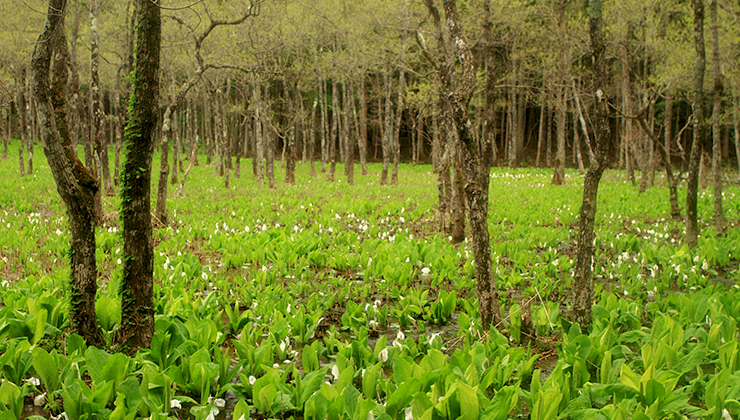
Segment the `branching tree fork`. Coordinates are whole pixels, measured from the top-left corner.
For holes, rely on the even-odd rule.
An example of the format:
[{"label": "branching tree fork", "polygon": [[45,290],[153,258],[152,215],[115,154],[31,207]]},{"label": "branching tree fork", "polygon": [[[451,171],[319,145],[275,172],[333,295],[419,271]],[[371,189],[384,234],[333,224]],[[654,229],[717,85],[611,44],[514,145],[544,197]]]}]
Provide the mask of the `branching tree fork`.
[{"label": "branching tree fork", "polygon": [[[202,55],[202,45],[211,33],[220,26],[234,26],[239,25],[251,17],[259,15],[261,5],[264,0],[252,0],[242,15],[232,20],[224,20],[214,19],[209,15],[210,23],[202,33],[196,34],[195,29],[182,18],[172,15],[166,16],[186,27],[193,37],[193,52],[196,59],[196,70],[180,88],[175,95],[168,98],[162,124],[163,130],[161,142],[162,156],[160,163],[160,175],[158,185],[157,204],[155,214],[156,219],[162,224],[167,224],[167,210],[166,206],[167,194],[167,181],[170,169],[168,159],[169,146],[172,133],[172,116],[184,102],[187,94],[201,79],[205,71],[212,68],[236,68],[245,71],[241,68],[213,63],[206,63]],[[184,179],[180,189],[180,192],[184,184]]]}]

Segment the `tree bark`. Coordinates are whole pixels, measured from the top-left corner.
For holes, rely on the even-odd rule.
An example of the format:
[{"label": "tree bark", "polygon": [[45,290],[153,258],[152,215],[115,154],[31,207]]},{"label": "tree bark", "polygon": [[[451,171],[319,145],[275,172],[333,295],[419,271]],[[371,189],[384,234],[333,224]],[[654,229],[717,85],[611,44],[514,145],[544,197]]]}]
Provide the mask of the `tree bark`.
[{"label": "tree bark", "polygon": [[720,59],[717,8],[717,0],[710,0],[710,16],[713,48],[712,55],[713,79],[713,106],[712,121],[713,143],[712,165],[713,175],[713,195],[715,231],[717,236],[725,236],[727,223],[723,209],[722,176],[722,150],[721,127],[722,99],[723,88],[724,89],[720,67]]},{"label": "tree bark", "polygon": [[135,62],[132,77],[132,92],[129,107],[130,113],[123,147],[125,156],[120,194],[124,245],[123,278],[121,284],[122,308],[122,324],[114,341],[117,346],[130,353],[149,346],[154,332],[153,281],[153,244],[150,195],[151,183],[151,166],[158,115],[157,111],[158,103],[161,27],[160,6],[148,0],[136,0],[137,13]]},{"label": "tree bark", "polygon": [[[175,186],[178,182],[178,165],[182,165],[180,149],[182,143],[180,133],[180,128],[178,122],[179,115],[177,111],[173,109],[171,119],[171,129],[173,145],[172,150],[173,148],[172,170],[170,179],[170,183]],[[163,128],[163,135],[164,133],[164,126]]]},{"label": "tree bark", "polygon": [[594,159],[590,163],[589,168],[584,180],[583,199],[579,219],[579,228],[574,283],[573,317],[575,321],[584,327],[592,325],[592,268],[595,243],[594,223],[597,206],[597,194],[600,181],[607,164],[608,145],[611,137],[609,122],[608,100],[605,92],[608,80],[607,67],[605,52],[606,48],[602,26],[602,7],[601,0],[589,0],[589,29],[593,62],[593,89],[595,96],[594,126],[596,147]]},{"label": "tree bark", "polygon": [[255,121],[255,147],[256,153],[255,160],[257,163],[257,171],[256,175],[259,187],[263,189],[265,185],[264,181],[265,171],[264,163],[265,149],[265,137],[263,127],[263,116],[261,94],[261,87],[256,79],[253,86],[253,95],[255,107],[255,113],[254,117]]},{"label": "tree bark", "polygon": [[677,188],[680,177],[675,177],[672,170],[671,153],[671,144],[673,139],[672,124],[674,110],[672,89],[669,85],[666,92],[665,122],[664,125],[664,146],[659,148],[666,173],[666,178],[669,190],[670,213],[672,218],[681,218],[680,210],[678,202],[678,197]]},{"label": "tree bark", "polygon": [[564,175],[566,157],[565,152],[566,145],[565,142],[566,118],[566,108],[564,97],[565,93],[563,87],[558,87],[558,93],[556,110],[557,114],[556,129],[557,149],[555,159],[555,164],[553,176],[551,181],[552,185],[564,185],[565,181],[565,173]]},{"label": "tree bark", "polygon": [[538,131],[538,138],[536,158],[535,166],[540,168],[540,162],[541,152],[543,144],[545,137],[545,123],[548,94],[544,90],[544,79],[543,82],[542,102],[540,111],[540,115]]},{"label": "tree bark", "polygon": [[162,129],[162,134],[160,142],[160,171],[158,183],[157,201],[156,203],[155,218],[158,224],[162,226],[166,226],[168,222],[166,204],[167,200],[169,169],[169,159],[170,139],[172,135],[172,109],[168,106],[163,116]]},{"label": "tree bark", "polygon": [[18,104],[18,111],[20,119],[20,132],[19,161],[19,171],[20,177],[24,177],[26,174],[24,157],[24,148],[28,134],[26,127],[27,112],[26,111],[27,108],[25,96],[23,92],[23,83],[18,90],[16,103]]},{"label": "tree bark", "polygon": [[405,86],[405,73],[403,69],[400,69],[399,81],[394,129],[395,132],[392,139],[392,144],[393,164],[391,178],[391,185],[398,185],[398,169],[400,161],[400,132],[404,107],[403,97]]},{"label": "tree bark", "polygon": [[[95,312],[95,298],[97,290],[97,270],[95,258],[95,225],[93,195],[98,186],[95,180],[79,160],[70,140],[66,117],[66,98],[64,92],[68,78],[66,59],[68,54],[64,32],[65,0],[50,0],[45,25],[38,39],[32,60],[33,82],[33,94],[38,102],[42,145],[59,193],[65,203],[69,217],[72,236],[70,259],[71,264],[70,319],[73,329],[83,337],[89,345],[102,346],[106,343],[97,324]],[[54,55],[53,73],[54,79],[50,85],[50,67]]]},{"label": "tree bark", "polygon": [[740,181],[740,122],[738,116],[738,108],[739,106],[736,93],[736,88],[733,83],[732,102],[732,112],[734,135],[734,141],[735,145],[736,157],[738,168],[738,178]]},{"label": "tree bark", "polygon": [[452,243],[459,243],[465,240],[465,215],[466,211],[465,198],[465,187],[466,183],[465,176],[465,170],[462,152],[456,138],[452,142],[448,142],[448,153],[452,160],[451,199],[450,223],[449,234],[452,239]]},{"label": "tree bark", "polygon": [[352,120],[351,102],[354,101],[349,82],[344,81],[343,86],[344,87],[343,94],[344,109],[343,130],[342,137],[343,135],[345,146],[345,172],[347,177],[347,181],[350,185],[354,184],[354,162],[355,152],[354,154],[355,141],[354,141],[356,134],[352,133],[350,120]]},{"label": "tree bark", "polygon": [[102,189],[106,196],[113,196],[114,194],[110,171],[107,142],[105,140],[105,116],[103,112],[101,100],[101,89],[99,73],[99,44],[98,21],[97,17],[98,11],[97,0],[91,0],[88,5],[90,9],[90,16],[91,20],[90,29],[91,55],[91,111],[92,115],[91,122],[92,126],[91,131],[93,137],[95,148],[95,153],[100,161],[100,166],[102,181]]},{"label": "tree bark", "polygon": [[[493,326],[498,327],[501,320],[497,289],[492,271],[490,240],[488,229],[488,204],[487,195],[489,175],[487,160],[483,155],[481,146],[474,136],[467,108],[474,88],[476,71],[471,52],[463,35],[454,0],[443,0],[446,20],[445,26],[449,32],[450,42],[446,44],[442,29],[440,15],[432,0],[425,0],[426,5],[435,22],[440,53],[437,65],[446,104],[450,112],[451,121],[457,134],[455,141],[459,142],[465,164],[466,183],[465,191],[470,208],[469,215],[473,254],[475,263],[476,287],[479,300],[479,310],[484,331]],[[450,64],[455,57],[461,66],[461,72],[456,72]]]},{"label": "tree bark", "polygon": [[697,216],[698,186],[699,170],[704,134],[704,112],[703,108],[704,96],[703,88],[706,58],[704,40],[704,5],[703,0],[692,0],[694,15],[694,33],[695,61],[693,83],[692,105],[693,117],[693,136],[689,162],[689,169],[687,185],[686,210],[686,243],[689,248],[694,248],[698,243],[698,236],[699,232]]},{"label": "tree bark", "polygon": [[385,82],[385,103],[384,122],[382,132],[382,148],[383,164],[381,173],[380,184],[383,185],[388,185],[388,173],[391,155],[392,117],[391,97],[392,87],[392,79],[389,68],[383,74]]},{"label": "tree bark", "polygon": [[333,182],[335,178],[335,172],[338,155],[338,143],[341,107],[339,101],[338,90],[339,92],[339,82],[335,80],[332,87],[331,126],[328,141],[328,156],[330,160],[329,169],[327,176],[327,181]]},{"label": "tree bark", "polygon": [[365,75],[364,72],[360,78],[359,87],[359,116],[360,120],[359,127],[359,134],[358,145],[360,162],[362,169],[362,175],[368,175],[367,164],[367,112],[366,89]]},{"label": "tree bark", "polygon": [[284,132],[286,148],[286,175],[285,182],[291,185],[295,185],[295,166],[296,142],[294,118],[295,112],[294,101],[291,90],[288,85],[288,81],[284,79],[284,99],[285,103],[284,110],[285,125],[286,125]]}]

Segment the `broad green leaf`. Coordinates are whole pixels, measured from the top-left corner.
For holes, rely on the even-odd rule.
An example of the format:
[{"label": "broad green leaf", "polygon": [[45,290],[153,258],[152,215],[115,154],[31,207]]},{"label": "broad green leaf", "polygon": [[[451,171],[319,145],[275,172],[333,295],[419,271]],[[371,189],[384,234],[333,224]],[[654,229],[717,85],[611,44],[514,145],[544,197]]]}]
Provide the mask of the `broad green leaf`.
[{"label": "broad green leaf", "polygon": [[59,378],[59,367],[57,366],[56,359],[41,347],[37,347],[32,350],[33,358],[33,366],[43,382],[46,388],[48,395],[52,395],[58,390],[60,385]]},{"label": "broad green leaf", "polygon": [[459,380],[458,383],[457,392],[459,403],[460,403],[461,417],[464,420],[478,420],[480,412],[480,406],[477,394],[477,387],[472,387]]}]

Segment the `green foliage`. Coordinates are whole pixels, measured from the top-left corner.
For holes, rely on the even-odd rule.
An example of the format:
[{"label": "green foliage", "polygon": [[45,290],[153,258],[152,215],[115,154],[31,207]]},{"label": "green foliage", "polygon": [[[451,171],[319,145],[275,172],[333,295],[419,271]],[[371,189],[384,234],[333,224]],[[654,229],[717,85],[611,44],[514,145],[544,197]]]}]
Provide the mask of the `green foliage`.
[{"label": "green foliage", "polygon": [[[622,418],[700,416],[720,419],[723,410],[737,410],[740,356],[735,334],[740,313],[739,289],[714,280],[720,273],[736,280],[732,267],[740,240],[737,231],[718,239],[707,230],[695,251],[682,247],[674,233],[681,225],[661,218],[668,208],[662,201],[637,195],[629,185],[614,183],[614,173],[607,173],[598,213],[593,327],[584,331],[566,320],[571,282],[573,233],[567,224],[575,222],[580,190],[549,187],[549,172],[539,170],[491,171],[492,191],[498,191],[489,219],[495,274],[508,315],[508,334],[481,330],[470,250],[424,228],[434,217],[434,185],[425,167],[405,168],[399,190],[365,183],[359,187],[315,183],[299,165],[298,185],[288,190],[264,191],[253,189],[253,179],[235,179],[236,190],[218,190],[206,181],[211,169],[194,167],[187,194],[170,200],[172,225],[158,230],[155,257],[155,332],[151,347],[132,357],[85,345],[80,336],[67,336],[65,293],[66,268],[64,219],[31,217],[19,208],[47,205],[36,201],[0,210],[0,229],[10,223],[21,231],[3,230],[9,239],[3,245],[4,269],[20,274],[0,290],[0,367],[8,396],[0,415],[10,416],[29,392],[46,391],[51,412],[91,418],[134,419],[189,415],[204,419],[215,410],[218,397],[246,419],[254,409],[261,416],[346,419],[421,418],[501,419],[529,412],[533,418]],[[118,327],[121,244],[115,225],[99,229],[99,266],[104,282],[95,305],[99,324],[110,337]],[[554,344],[558,362],[551,367],[530,349],[517,346],[524,299],[529,301],[537,341]],[[39,191],[52,180],[40,175],[29,187]],[[14,255],[33,255],[33,267]],[[63,214],[62,202],[53,202],[51,211]],[[33,377],[42,381],[35,389],[25,381]],[[24,241],[23,234],[45,239]]]}]

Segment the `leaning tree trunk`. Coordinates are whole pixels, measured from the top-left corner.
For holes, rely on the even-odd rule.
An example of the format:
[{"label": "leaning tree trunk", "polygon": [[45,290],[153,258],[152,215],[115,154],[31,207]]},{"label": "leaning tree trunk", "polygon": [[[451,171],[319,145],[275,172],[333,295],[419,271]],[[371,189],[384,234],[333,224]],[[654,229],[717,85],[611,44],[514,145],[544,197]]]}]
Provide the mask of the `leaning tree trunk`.
[{"label": "leaning tree trunk", "polygon": [[704,5],[703,0],[692,0],[694,12],[694,44],[696,53],[694,70],[692,104],[693,116],[693,137],[689,163],[689,170],[687,184],[686,211],[686,243],[691,249],[698,244],[698,228],[697,211],[699,170],[704,134],[704,112],[703,108],[704,96],[703,88],[706,56],[704,41]]},{"label": "leaning tree trunk", "polygon": [[609,113],[605,90],[608,82],[607,66],[605,54],[606,49],[602,25],[602,7],[601,0],[589,0],[589,28],[593,61],[593,90],[595,97],[594,127],[596,147],[594,158],[590,163],[589,168],[584,180],[583,199],[579,219],[579,228],[574,283],[573,319],[582,326],[590,326],[592,321],[592,270],[595,242],[594,223],[597,206],[597,194],[600,181],[607,164],[608,144],[610,140]]},{"label": "leaning tree trunk", "polygon": [[[103,346],[105,341],[97,323],[95,312],[95,298],[97,290],[97,270],[95,256],[95,222],[93,196],[98,187],[95,180],[79,160],[70,140],[66,117],[66,98],[64,92],[68,78],[66,60],[68,54],[64,30],[66,0],[50,0],[45,25],[38,39],[32,60],[33,82],[33,92],[39,106],[39,117],[43,149],[46,156],[59,193],[65,203],[69,217],[72,236],[71,248],[70,319],[73,329],[87,341],[88,345]],[[53,69],[54,81],[50,86],[50,63],[55,54]]]},{"label": "leaning tree trunk", "polygon": [[153,284],[153,244],[150,195],[151,183],[151,166],[157,123],[161,29],[160,6],[148,0],[136,0],[137,13],[135,62],[132,77],[132,91],[129,107],[129,118],[123,146],[124,152],[124,162],[122,170],[122,183],[120,191],[124,246],[123,277],[120,291],[122,298],[122,324],[114,340],[116,345],[131,353],[143,348],[149,347],[154,331]]},{"label": "leaning tree trunk", "polygon": [[713,78],[713,112],[712,116],[713,148],[712,160],[713,178],[714,224],[717,236],[724,236],[726,232],[726,226],[727,224],[723,209],[722,180],[722,158],[721,123],[722,101],[723,86],[722,77],[720,70],[720,58],[718,28],[717,5],[717,0],[711,0],[710,5],[710,15],[713,47],[712,56]]}]

